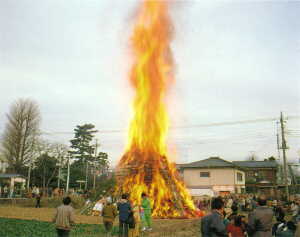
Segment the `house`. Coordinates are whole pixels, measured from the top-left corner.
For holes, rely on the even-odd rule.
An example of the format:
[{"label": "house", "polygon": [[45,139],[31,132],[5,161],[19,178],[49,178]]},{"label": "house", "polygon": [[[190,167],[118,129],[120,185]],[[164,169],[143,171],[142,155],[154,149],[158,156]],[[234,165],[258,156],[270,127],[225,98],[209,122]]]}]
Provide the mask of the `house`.
[{"label": "house", "polygon": [[264,193],[269,195],[273,195],[276,193],[277,183],[277,177],[278,163],[275,161],[266,160],[264,161],[237,161],[231,162],[238,166],[244,169],[246,174],[246,187],[248,191],[255,192],[259,192]]},{"label": "house", "polygon": [[182,177],[192,196],[200,196],[205,194],[210,196],[217,195],[226,195],[232,193],[245,193],[245,174],[244,170],[233,163],[222,159],[218,157],[210,157],[210,158],[186,164],[181,164],[177,166]]},{"label": "house", "polygon": [[13,195],[20,194],[21,189],[25,189],[26,179],[25,177],[19,174],[8,174],[0,173],[0,197],[12,197]]}]

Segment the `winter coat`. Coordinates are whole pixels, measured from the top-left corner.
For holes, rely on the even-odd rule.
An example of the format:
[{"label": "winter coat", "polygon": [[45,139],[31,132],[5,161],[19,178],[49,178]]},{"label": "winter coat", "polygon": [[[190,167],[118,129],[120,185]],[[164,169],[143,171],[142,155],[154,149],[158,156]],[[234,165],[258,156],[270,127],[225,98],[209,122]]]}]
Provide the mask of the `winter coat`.
[{"label": "winter coat", "polygon": [[106,204],[103,208],[102,210],[103,222],[113,222],[115,218],[117,215],[117,208],[112,204]]},{"label": "winter coat", "polygon": [[129,202],[125,199],[121,199],[119,203],[117,204],[117,208],[119,212],[119,221],[125,222],[128,218],[130,213],[131,213],[131,206]]},{"label": "winter coat", "polygon": [[220,213],[216,211],[212,211],[212,213],[202,218],[201,223],[201,227],[202,237],[226,237],[228,236],[227,232],[226,227],[223,221],[223,218]]},{"label": "winter coat", "polygon": [[254,237],[271,237],[272,235],[272,221],[274,214],[272,209],[266,206],[258,206],[254,211],[249,214],[248,219],[248,224],[249,230],[248,232],[249,236]]},{"label": "winter coat", "polygon": [[150,200],[148,198],[144,198],[142,201],[141,205],[143,209],[145,214],[151,214],[151,207]]}]

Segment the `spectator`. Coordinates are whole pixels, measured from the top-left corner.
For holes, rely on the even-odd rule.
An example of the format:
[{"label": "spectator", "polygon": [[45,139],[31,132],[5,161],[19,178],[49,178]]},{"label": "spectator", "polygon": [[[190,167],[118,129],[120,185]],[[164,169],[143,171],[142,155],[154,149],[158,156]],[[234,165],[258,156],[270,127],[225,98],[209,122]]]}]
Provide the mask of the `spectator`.
[{"label": "spectator", "polygon": [[272,230],[272,236],[276,236],[276,232],[280,229],[283,229],[286,225],[286,224],[285,220],[278,217],[276,217],[277,222],[273,225]]},{"label": "spectator", "polygon": [[221,197],[217,197],[212,200],[211,205],[212,213],[202,218],[201,223],[201,227],[202,237],[218,237],[216,236],[222,237],[226,237],[228,236],[227,231],[225,225],[223,221],[224,217],[223,215],[224,207],[224,203]]},{"label": "spectator", "polygon": [[151,231],[152,230],[151,225],[152,227],[151,212],[151,204],[149,199],[145,193],[142,193],[142,201],[141,206],[143,209],[144,214],[143,217],[142,222],[143,220],[143,231],[147,230]]},{"label": "spectator", "polygon": [[63,200],[63,205],[59,206],[56,211],[56,213],[53,219],[54,224],[55,223],[58,237],[68,237],[71,229],[71,225],[74,224],[74,211],[72,207],[70,206],[71,200],[71,198],[69,197],[65,197]]},{"label": "spectator", "polygon": [[121,199],[117,205],[117,208],[119,212],[119,237],[128,237],[128,222],[127,224],[128,218],[129,216],[132,211],[131,206],[127,199],[128,199],[128,196],[125,194],[123,194]]},{"label": "spectator", "polygon": [[41,195],[40,194],[36,194],[36,208],[40,208],[42,206],[40,205],[41,199]]},{"label": "spectator", "polygon": [[248,221],[248,232],[249,236],[258,237],[262,236],[267,237],[272,236],[272,230],[271,232],[272,226],[272,220],[274,215],[272,209],[266,206],[267,205],[267,201],[265,196],[260,196],[258,199],[258,205],[259,205],[254,211],[249,214]]},{"label": "spectator", "polygon": [[285,213],[281,202],[277,202],[277,206],[275,208],[275,215],[278,220],[278,221],[283,222],[285,217]]},{"label": "spectator", "polygon": [[257,204],[255,196],[251,199],[251,205],[250,203],[251,207],[251,210],[253,210],[257,208]]},{"label": "spectator", "polygon": [[225,209],[224,207],[223,216],[223,222],[226,228],[230,223],[230,221],[232,217],[230,213],[228,214],[230,215],[227,214]]},{"label": "spectator", "polygon": [[242,211],[246,211],[246,202],[245,197],[241,197],[240,199],[240,203],[241,209]]},{"label": "spectator", "polygon": [[140,220],[141,222],[140,215],[140,207],[138,205],[134,205],[132,211],[132,221],[129,222],[129,237],[138,237],[140,233]]},{"label": "spectator", "polygon": [[32,190],[32,198],[35,198],[36,193],[36,189],[37,189],[35,185]]},{"label": "spectator", "polygon": [[227,226],[227,230],[228,234],[232,237],[245,237],[245,233],[244,235],[245,229],[243,228],[242,217],[243,216],[235,216],[232,222]]},{"label": "spectator", "polygon": [[297,202],[293,201],[291,205],[292,217],[293,220],[296,220],[299,210],[299,206],[298,206]]},{"label": "spectator", "polygon": [[276,233],[276,236],[279,237],[292,237],[296,236],[295,234],[296,230],[296,226],[293,221],[288,221],[286,226],[287,227],[282,230],[278,230]]},{"label": "spectator", "polygon": [[117,215],[117,210],[115,206],[112,203],[110,198],[107,198],[106,203],[104,206],[102,211],[103,221],[106,230],[108,234],[109,235],[110,235],[112,230],[114,220]]},{"label": "spectator", "polygon": [[234,217],[238,215],[238,207],[233,205],[231,208],[231,213],[228,217],[229,221],[230,220]]},{"label": "spectator", "polygon": [[101,216],[101,215],[105,201],[103,197],[102,199],[98,200],[94,207],[93,207],[92,211],[92,215],[95,216]]},{"label": "spectator", "polygon": [[8,198],[8,188],[5,184],[3,191],[5,199],[6,198]]}]

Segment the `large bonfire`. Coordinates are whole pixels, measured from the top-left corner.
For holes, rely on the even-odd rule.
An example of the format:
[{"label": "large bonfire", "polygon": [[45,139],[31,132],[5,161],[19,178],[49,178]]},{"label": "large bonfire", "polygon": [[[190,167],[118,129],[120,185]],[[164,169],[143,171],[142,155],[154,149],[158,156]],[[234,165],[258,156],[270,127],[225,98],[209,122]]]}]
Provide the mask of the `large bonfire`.
[{"label": "large bonfire", "polygon": [[142,192],[147,193],[151,200],[153,208],[153,216],[161,218],[191,218],[197,215],[192,199],[180,178],[178,174],[174,163],[170,162],[168,158],[166,143],[166,137],[168,129],[169,121],[165,103],[166,91],[172,79],[172,74],[173,62],[170,47],[170,43],[172,36],[172,26],[170,18],[168,14],[168,3],[165,1],[148,1],[144,0],[140,9],[139,9],[131,40],[134,58],[134,62],[130,76],[130,80],[135,90],[135,97],[133,103],[133,117],[130,124],[127,144],[125,153],[122,157],[118,165],[118,193],[126,193],[130,194],[130,200],[136,204],[140,203]]}]

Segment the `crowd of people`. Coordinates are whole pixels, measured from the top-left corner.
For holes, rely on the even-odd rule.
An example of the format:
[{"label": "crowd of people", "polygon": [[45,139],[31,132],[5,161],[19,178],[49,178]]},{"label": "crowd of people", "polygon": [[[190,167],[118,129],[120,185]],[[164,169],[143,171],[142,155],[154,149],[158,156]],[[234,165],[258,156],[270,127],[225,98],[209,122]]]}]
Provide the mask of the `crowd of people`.
[{"label": "crowd of people", "polygon": [[[242,195],[230,195],[223,197],[219,197],[211,198],[207,196],[201,199],[195,200],[195,206],[203,213],[208,214],[200,219],[201,237],[208,237],[223,236],[228,237],[261,237],[269,237],[273,236],[278,237],[290,237],[295,236],[300,237],[300,198],[294,198],[290,201],[267,198],[263,195],[259,196],[251,194],[246,194]],[[111,197],[106,197],[99,200],[94,207],[92,214],[96,216],[102,216],[104,226],[108,236],[111,235],[115,220],[118,215],[119,221],[119,237],[139,237],[141,231],[152,231],[152,224],[151,213],[152,215],[151,201],[145,192],[141,196],[141,203],[137,204],[130,201],[128,195],[123,194],[119,200],[114,203]],[[71,202],[70,196],[63,199],[63,204],[57,210],[54,220],[57,230],[58,236],[68,236],[71,228],[71,224],[74,223],[74,217],[73,208],[69,205]],[[36,208],[41,207],[41,201],[42,193],[38,187],[31,188],[31,197],[36,199]],[[64,192],[58,189],[54,189],[51,196],[65,196]],[[4,193],[9,192],[6,190],[2,190]]]},{"label": "crowd of people", "polygon": [[[201,219],[201,229],[202,237],[214,237],[218,236],[231,237],[244,237],[248,236],[253,237],[270,237],[274,236],[279,237],[289,237],[300,236],[300,200],[295,199],[293,202],[286,202],[279,200],[274,200],[268,199],[263,195],[257,197],[253,196],[249,200],[245,202],[239,198],[230,196],[225,198],[219,197],[211,199],[211,209],[210,213]],[[247,202],[252,205],[247,206]]]},{"label": "crowd of people", "polygon": [[[128,194],[123,194],[118,202],[113,203],[111,197],[103,198],[94,206],[97,207],[93,209],[93,214],[96,215],[102,216],[103,222],[107,235],[111,237],[113,225],[117,216],[119,216],[119,237],[136,237],[140,236],[140,231],[152,231],[152,222],[151,213],[152,215],[151,203],[146,193],[142,193],[141,198],[141,202],[139,205],[131,203],[128,198]],[[71,202],[70,196],[63,199],[63,205],[59,206],[53,219],[53,221],[56,225],[57,233],[58,237],[68,237],[71,227],[74,222],[74,212],[73,208],[69,205]]]}]

